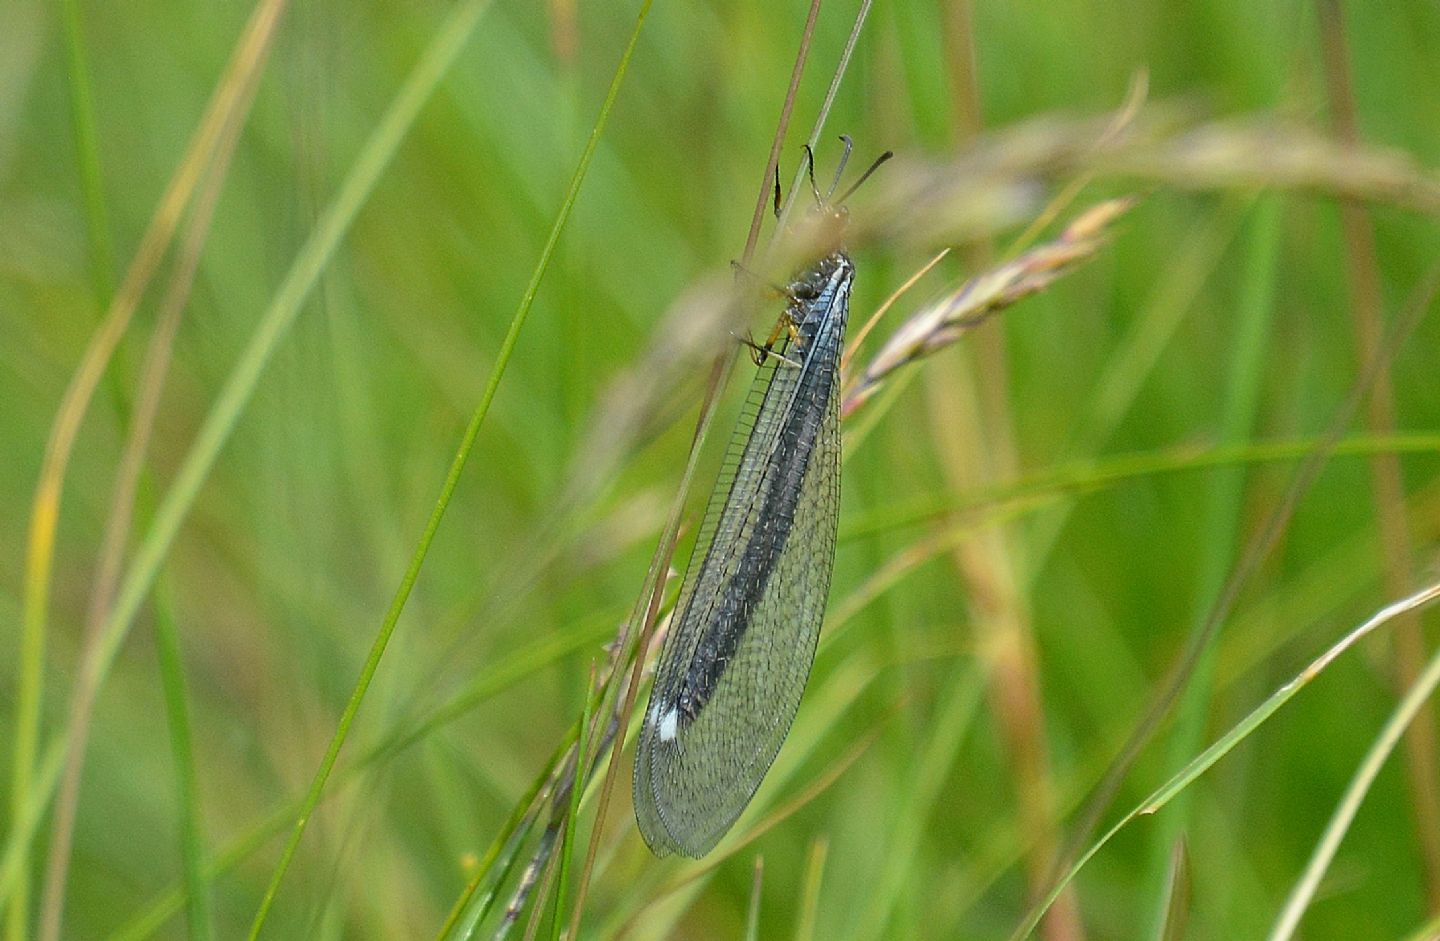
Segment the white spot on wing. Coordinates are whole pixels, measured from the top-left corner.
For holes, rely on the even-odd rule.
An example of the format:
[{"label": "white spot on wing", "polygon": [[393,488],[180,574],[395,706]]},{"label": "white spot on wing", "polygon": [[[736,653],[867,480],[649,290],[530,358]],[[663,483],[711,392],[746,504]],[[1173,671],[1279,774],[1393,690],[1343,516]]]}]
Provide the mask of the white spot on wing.
[{"label": "white spot on wing", "polygon": [[659,719],[659,737],[661,742],[670,742],[676,738],[678,730],[678,710],[673,707]]}]

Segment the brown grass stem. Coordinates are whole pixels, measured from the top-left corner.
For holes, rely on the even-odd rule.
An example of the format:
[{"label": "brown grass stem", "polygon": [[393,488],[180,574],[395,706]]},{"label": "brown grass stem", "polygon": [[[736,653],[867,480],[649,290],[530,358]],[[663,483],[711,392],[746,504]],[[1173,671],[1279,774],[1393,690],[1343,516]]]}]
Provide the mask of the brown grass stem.
[{"label": "brown grass stem", "polygon": [[[81,659],[86,662],[96,659],[102,630],[115,596],[132,527],[136,496],[168,371],[173,343],[186,306],[228,170],[259,81],[259,70],[244,75],[241,95],[215,149],[212,163],[196,196],[160,308],[140,376],[140,386],[127,439],[118,465],[85,622]],[[66,884],[91,715],[99,687],[99,677],[93,668],[82,669],[71,699],[70,720],[75,736],[67,757],[56,800],[41,912],[40,941],[59,941]]]},{"label": "brown grass stem", "polygon": [[[951,551],[952,562],[968,593],[977,645],[988,662],[986,690],[1002,742],[1023,828],[1033,849],[1024,862],[1029,895],[1039,897],[1059,837],[1030,604],[1025,596],[1016,534],[1002,523],[982,527]],[[974,332],[969,369],[956,357],[950,357],[941,368],[932,371],[927,386],[931,429],[942,471],[950,487],[962,492],[1013,476],[1018,465],[1004,331],[994,322]],[[965,147],[982,133],[984,125],[970,0],[948,0],[945,39],[951,70],[951,102],[958,143]],[[1072,893],[1065,894],[1046,916],[1045,932],[1050,941],[1070,941],[1084,936]],[[989,239],[979,238],[966,245],[963,258],[971,272],[991,268],[995,251]]]},{"label": "brown grass stem", "polygon": [[[99,383],[179,225],[182,215],[212,158],[225,127],[242,108],[248,78],[257,74],[266,60],[286,0],[259,0],[237,44],[181,160],[159,201],[124,278],[99,329],[94,333],[64,394],[46,444],[27,534],[22,627],[19,649],[11,798],[12,820],[20,820],[32,798],[33,773],[39,733],[50,586],[64,478],[80,427]],[[20,847],[17,880],[8,922],[9,937],[19,940],[26,935],[28,919],[28,845]]]},{"label": "brown grass stem", "polygon": [[[1440,761],[1436,747],[1437,728],[1433,706],[1422,708],[1407,727],[1402,751],[1429,913],[1440,913]],[[1355,199],[1341,198],[1339,206],[1350,295],[1350,316],[1356,339],[1357,357],[1362,364],[1374,355],[1383,334],[1383,305],[1374,230],[1366,207]],[[1401,593],[1409,582],[1412,557],[1402,471],[1397,455],[1377,453],[1369,459],[1386,591],[1393,596]],[[1323,71],[1335,135],[1341,145],[1358,149],[1362,142],[1349,67],[1343,10],[1337,0],[1319,0],[1318,7]],[[1396,686],[1403,691],[1414,686],[1425,664],[1425,652],[1419,612],[1397,618],[1392,653]],[[1364,415],[1367,429],[1380,436],[1394,431],[1396,422],[1391,375],[1387,365],[1379,371]]]}]

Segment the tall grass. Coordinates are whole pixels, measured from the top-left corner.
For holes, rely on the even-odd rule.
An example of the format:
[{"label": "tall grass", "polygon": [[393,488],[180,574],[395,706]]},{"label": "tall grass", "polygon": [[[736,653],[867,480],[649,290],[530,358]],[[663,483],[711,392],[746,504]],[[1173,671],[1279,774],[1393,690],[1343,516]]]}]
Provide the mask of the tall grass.
[{"label": "tall grass", "polygon": [[[1034,925],[1045,938],[1407,937],[1440,919],[1427,696],[1437,673],[1425,630],[1378,620],[1344,657],[1334,646],[1377,611],[1432,584],[1440,507],[1433,295],[1440,151],[1429,88],[1440,14],[1422,7],[1191,5],[876,5],[832,105],[825,98],[859,4],[821,5],[794,100],[786,99],[808,6],[468,2],[374,7],[259,4],[273,33],[246,32],[250,8],[21,2],[0,12],[0,442],[0,728],[5,729],[0,874],[7,937],[377,937],[527,935],[606,937],[1009,938]],[[712,363],[748,325],[727,291],[782,107],[802,130],[828,109],[822,166],[838,132],[899,157],[854,200],[855,324],[948,246],[854,352],[850,373],[895,362],[847,416],[842,538],[824,639],[796,726],[752,808],[710,859],[655,861],[633,831],[622,760],[607,804],[607,721],[634,648],[606,645],[630,623],[682,478],[676,565],[685,560],[722,435],[689,452]],[[799,213],[796,238],[753,263],[775,281],[814,245]],[[1079,249],[1065,228],[1113,198],[1135,198]],[[118,595],[93,587],[109,531],[120,533]],[[777,158],[788,193],[803,138],[791,129]],[[115,484],[127,445],[144,453],[134,484]],[[732,418],[739,390],[719,387],[714,422]],[[576,752],[601,770],[567,787]],[[526,873],[547,827],[557,852]],[[675,583],[655,569],[662,617]],[[150,370],[152,337],[171,365]]]}]

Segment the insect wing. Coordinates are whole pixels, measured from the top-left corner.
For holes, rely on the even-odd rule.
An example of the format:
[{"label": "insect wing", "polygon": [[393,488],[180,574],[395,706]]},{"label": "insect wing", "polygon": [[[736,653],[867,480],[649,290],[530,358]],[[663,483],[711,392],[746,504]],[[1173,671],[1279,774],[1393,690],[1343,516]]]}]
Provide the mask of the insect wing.
[{"label": "insect wing", "polygon": [[[817,304],[825,304],[801,366],[767,364],[755,380],[760,396],[753,424],[743,421],[732,444],[733,476],[718,486],[697,546],[691,568],[663,654],[637,748],[634,797],[641,833],[654,852],[701,856],[715,845],[748,804],[778,752],[794,718],[812,663],[829,590],[839,506],[838,367],[847,316],[852,270],[846,258]],[[698,686],[705,695],[692,717],[675,708],[680,695]],[[755,546],[773,546],[773,555],[756,560]],[[709,668],[713,685],[699,682]]]}]

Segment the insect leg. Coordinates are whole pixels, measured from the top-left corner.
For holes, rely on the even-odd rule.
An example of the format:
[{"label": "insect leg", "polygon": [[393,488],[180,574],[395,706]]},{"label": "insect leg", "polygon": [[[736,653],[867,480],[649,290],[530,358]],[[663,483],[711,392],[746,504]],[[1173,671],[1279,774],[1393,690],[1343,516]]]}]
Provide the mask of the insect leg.
[{"label": "insect leg", "polygon": [[790,288],[768,280],[763,275],[748,267],[738,260],[731,260],[731,268],[736,272],[742,274],[760,284],[764,285],[767,291],[777,297],[782,297],[793,303],[798,301],[795,295]]},{"label": "insect leg", "polygon": [[777,351],[774,344],[785,328],[778,325],[776,330],[766,344],[759,344],[749,335],[742,337],[737,337],[740,343],[749,349],[752,362],[758,366],[763,365],[767,359],[773,358],[788,366],[799,368],[802,364]]}]

